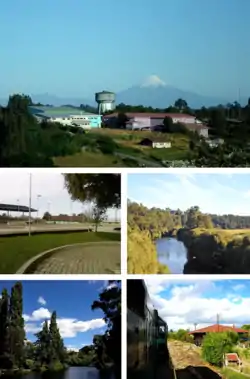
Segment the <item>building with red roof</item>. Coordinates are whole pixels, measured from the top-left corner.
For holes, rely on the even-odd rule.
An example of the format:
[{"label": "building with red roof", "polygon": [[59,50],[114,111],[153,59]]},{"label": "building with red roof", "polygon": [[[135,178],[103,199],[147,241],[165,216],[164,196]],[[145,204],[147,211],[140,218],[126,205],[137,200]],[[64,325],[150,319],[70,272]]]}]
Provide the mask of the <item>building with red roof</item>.
[{"label": "building with red roof", "polygon": [[203,339],[207,333],[216,333],[229,332],[233,332],[237,333],[240,337],[247,337],[248,335],[248,331],[234,326],[228,326],[219,324],[215,324],[210,326],[192,331],[187,334],[193,335],[194,339],[194,343],[197,345],[201,345]]},{"label": "building with red roof", "polygon": [[[198,132],[198,134],[208,137],[208,127],[205,125],[194,116],[188,114],[182,113],[151,113],[125,112],[129,122],[126,123],[126,128],[132,130],[159,130],[163,125],[164,118],[167,117],[171,118],[174,124],[181,123],[185,125],[189,130]],[[110,114],[103,117],[104,121],[111,126],[115,124],[119,113],[117,112]]]}]

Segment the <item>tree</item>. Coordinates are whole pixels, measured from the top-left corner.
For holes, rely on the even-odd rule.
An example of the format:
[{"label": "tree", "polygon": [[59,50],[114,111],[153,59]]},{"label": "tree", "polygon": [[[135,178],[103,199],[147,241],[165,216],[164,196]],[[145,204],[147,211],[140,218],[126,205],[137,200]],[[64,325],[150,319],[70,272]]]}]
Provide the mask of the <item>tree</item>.
[{"label": "tree", "polygon": [[12,287],[10,299],[9,318],[9,324],[10,346],[10,356],[12,363],[14,367],[22,367],[24,359],[24,344],[25,334],[23,314],[23,309],[22,286],[22,282],[18,282]]},{"label": "tree", "polygon": [[10,339],[9,332],[9,298],[8,293],[6,289],[3,289],[0,301],[0,367],[5,368],[10,368],[10,360],[9,337]]},{"label": "tree", "polygon": [[66,187],[73,200],[78,200],[82,202],[88,201],[91,202],[93,201],[98,207],[103,208],[115,207],[118,208],[120,207],[121,197],[121,174],[64,174],[65,184]]},{"label": "tree", "polygon": [[107,219],[107,217],[106,213],[107,209],[106,208],[102,208],[96,205],[95,204],[92,210],[93,220],[93,221],[95,225],[95,232],[97,232],[98,227],[101,223]]},{"label": "tree", "polygon": [[119,378],[121,375],[121,316],[121,285],[120,281],[109,281],[108,285],[99,295],[99,300],[94,301],[92,305],[92,310],[99,309],[103,311],[104,315],[104,319],[107,325],[107,331],[105,334],[104,342],[107,350],[107,355],[111,358],[114,363],[115,367],[116,378]]},{"label": "tree", "polygon": [[117,116],[116,124],[117,128],[124,128],[124,129],[126,128],[126,124],[129,120],[126,114],[122,112],[119,112]]},{"label": "tree", "polygon": [[61,337],[59,329],[57,323],[57,319],[56,312],[54,311],[51,316],[49,332],[50,333],[50,337],[51,345],[50,343],[51,349],[51,361],[54,362],[60,361],[58,362],[64,363],[65,359],[65,349],[63,341]]},{"label": "tree", "polygon": [[52,217],[50,213],[49,212],[45,212],[43,216],[43,219],[47,221],[51,220],[51,216]]},{"label": "tree", "polygon": [[170,133],[173,132],[173,121],[171,117],[165,117],[163,121],[163,126],[164,126],[162,131],[166,133]]},{"label": "tree", "polygon": [[211,117],[209,123],[210,128],[212,128],[212,132],[216,135],[220,136],[224,136],[224,135],[226,131],[226,120],[224,110],[220,109],[213,109],[211,113]]},{"label": "tree", "polygon": [[180,112],[189,107],[188,106],[188,105],[186,101],[180,98],[177,101],[176,99],[174,106],[179,109]]},{"label": "tree", "polygon": [[44,365],[49,365],[52,357],[51,354],[51,342],[49,329],[48,325],[48,321],[46,320],[43,324],[42,330],[38,333],[36,334],[37,340],[35,343],[36,349],[36,359],[42,367]]}]

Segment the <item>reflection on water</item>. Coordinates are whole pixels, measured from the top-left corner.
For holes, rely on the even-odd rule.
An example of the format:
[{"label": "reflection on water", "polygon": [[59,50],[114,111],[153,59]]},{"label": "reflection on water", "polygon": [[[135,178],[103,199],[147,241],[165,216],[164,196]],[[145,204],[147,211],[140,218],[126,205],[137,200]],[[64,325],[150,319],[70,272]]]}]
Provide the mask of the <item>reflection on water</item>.
[{"label": "reflection on water", "polygon": [[184,266],[187,261],[187,255],[186,248],[183,243],[173,238],[162,238],[157,240],[156,239],[156,244],[158,259],[159,262],[164,265],[167,265],[170,270],[171,274],[179,274],[183,273]]},{"label": "reflection on water", "polygon": [[[46,372],[42,373],[30,373],[26,375],[20,375],[22,376],[17,375],[8,377],[9,376],[4,376],[5,379],[59,379],[101,379],[99,373],[99,372],[96,368],[90,367],[71,367],[65,371],[62,371],[54,373],[49,372],[51,373]],[[113,378],[108,378],[111,379]]]}]

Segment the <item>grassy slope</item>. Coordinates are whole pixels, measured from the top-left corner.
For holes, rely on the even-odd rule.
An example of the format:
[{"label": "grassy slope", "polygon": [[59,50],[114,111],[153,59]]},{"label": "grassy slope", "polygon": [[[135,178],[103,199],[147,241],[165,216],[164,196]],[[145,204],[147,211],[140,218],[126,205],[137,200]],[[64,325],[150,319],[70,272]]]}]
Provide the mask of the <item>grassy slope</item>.
[{"label": "grassy slope", "polygon": [[32,257],[46,250],[56,247],[64,245],[84,242],[111,241],[120,241],[120,233],[81,233],[60,234],[46,234],[30,236],[4,237],[0,238],[0,274],[14,274],[21,266],[23,264]]},{"label": "grassy slope", "polygon": [[[168,149],[155,149],[138,145],[139,142],[144,138],[151,138],[162,134],[151,132],[140,132],[124,130],[104,129],[100,129],[90,132],[86,135],[91,139],[94,139],[100,135],[105,135],[111,137],[116,143],[118,145],[117,152],[148,160],[154,159],[167,160],[174,160],[185,159],[189,148],[188,146],[189,140],[187,136],[179,134],[172,134],[166,135],[166,139],[172,142],[172,148]],[[105,155],[101,153],[93,153],[85,151],[72,156],[60,157],[54,159],[54,163],[58,166],[71,167],[105,167],[112,166],[123,167],[125,166],[124,162],[120,159],[111,155]]]}]

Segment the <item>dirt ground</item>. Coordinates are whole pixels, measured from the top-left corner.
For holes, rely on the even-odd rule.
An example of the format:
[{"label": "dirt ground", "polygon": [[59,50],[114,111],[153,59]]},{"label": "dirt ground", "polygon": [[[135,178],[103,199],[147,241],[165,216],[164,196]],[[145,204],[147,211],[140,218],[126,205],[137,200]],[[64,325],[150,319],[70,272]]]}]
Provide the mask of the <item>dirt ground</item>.
[{"label": "dirt ground", "polygon": [[189,343],[181,342],[182,341],[169,340],[168,343],[168,347],[171,358],[174,366],[176,370],[183,369],[189,366],[202,366],[207,367],[216,372],[217,372],[216,369],[203,360],[201,356],[201,348],[198,347],[193,344]]}]

